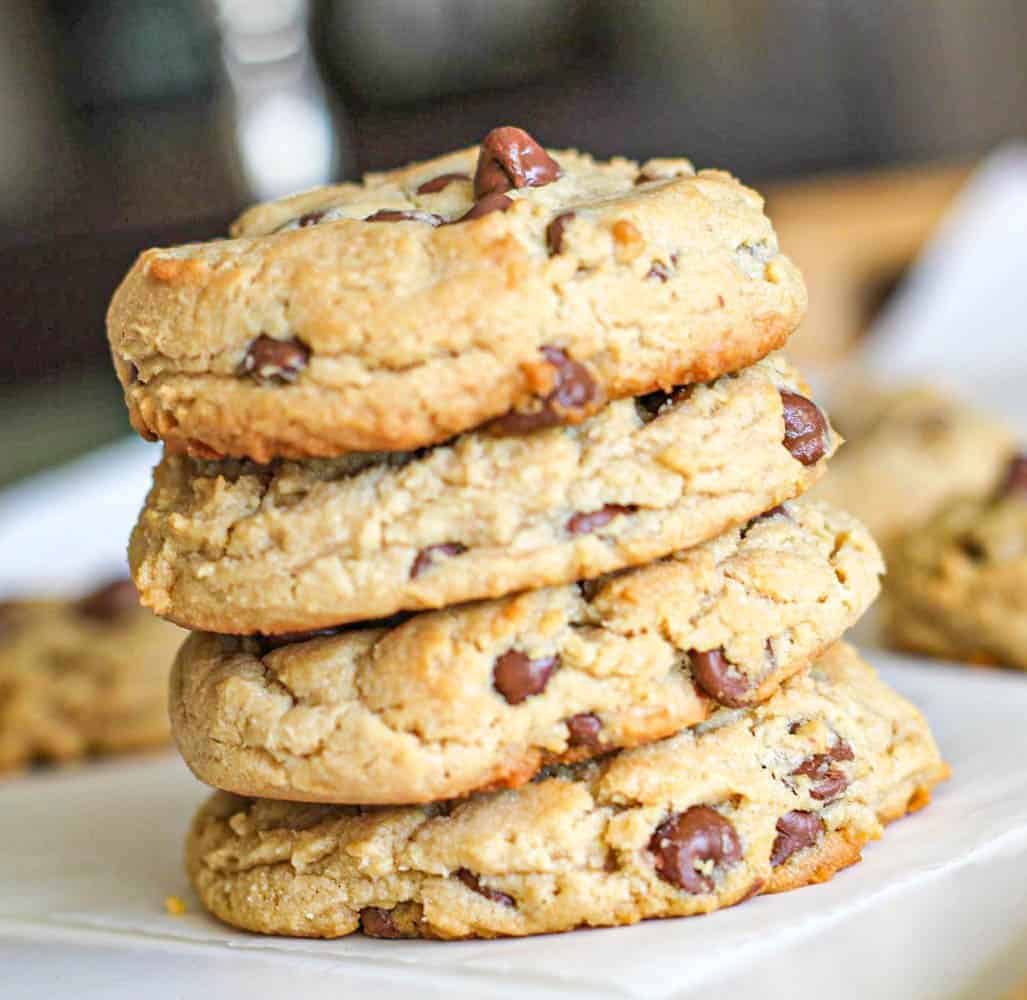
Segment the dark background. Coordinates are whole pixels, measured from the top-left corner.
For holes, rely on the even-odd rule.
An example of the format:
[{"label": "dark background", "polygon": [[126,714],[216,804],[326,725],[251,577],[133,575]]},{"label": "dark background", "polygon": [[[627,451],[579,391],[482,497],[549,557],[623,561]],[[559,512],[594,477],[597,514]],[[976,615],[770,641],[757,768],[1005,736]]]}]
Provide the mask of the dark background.
[{"label": "dark background", "polygon": [[1000,141],[1023,133],[1027,124],[1027,2],[1012,0],[435,0],[4,0],[0,44],[0,380],[0,480],[42,465],[121,432],[125,427],[106,353],[102,319],[109,294],[139,248],[221,234],[236,211],[253,200],[474,143],[496,123],[522,124],[549,146],[576,145],[602,155],[688,155],[700,166],[726,166],[749,183],[923,162],[970,163]]}]

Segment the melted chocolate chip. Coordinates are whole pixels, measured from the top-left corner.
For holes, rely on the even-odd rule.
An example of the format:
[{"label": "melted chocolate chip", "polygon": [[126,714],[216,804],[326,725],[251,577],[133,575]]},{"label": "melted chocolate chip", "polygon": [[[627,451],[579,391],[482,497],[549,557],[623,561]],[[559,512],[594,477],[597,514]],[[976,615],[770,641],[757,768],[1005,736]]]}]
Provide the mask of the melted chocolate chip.
[{"label": "melted chocolate chip", "polygon": [[529,697],[542,693],[560,660],[556,655],[533,660],[519,650],[509,650],[496,659],[493,672],[493,684],[498,693],[502,695],[508,704],[515,705],[522,703]]},{"label": "melted chocolate chip", "polygon": [[817,801],[831,801],[843,793],[848,786],[850,780],[841,769],[834,766],[836,762],[854,760],[854,755],[850,745],[845,740],[839,740],[827,753],[815,754],[807,758],[792,772],[792,776],[807,776],[810,780],[810,796]]},{"label": "melted chocolate chip", "polygon": [[1000,491],[1001,495],[1006,496],[1018,494],[1027,498],[1027,454],[1018,454],[1010,460]]},{"label": "melted chocolate chip", "polygon": [[808,466],[817,463],[827,452],[827,425],[823,414],[815,404],[804,396],[785,390],[780,390],[784,411],[785,430],[783,444],[793,457],[804,465]]},{"label": "melted chocolate chip", "polygon": [[413,562],[410,572],[410,579],[416,578],[431,568],[438,558],[449,557],[459,555],[467,551],[467,547],[460,542],[448,542],[429,546],[420,550]]},{"label": "melted chocolate chip", "polygon": [[495,193],[532,186],[544,186],[559,178],[561,173],[558,163],[524,130],[509,125],[491,130],[482,142],[474,178],[474,192],[476,198]]},{"label": "melted chocolate chip", "polygon": [[493,421],[489,427],[498,434],[520,434],[565,423],[576,414],[586,412],[599,396],[598,386],[585,366],[573,360],[561,349],[545,345],[540,351],[554,370],[554,386],[550,393],[539,401],[536,409],[528,411],[514,410]]},{"label": "melted chocolate chip", "polygon": [[281,341],[261,333],[250,345],[239,369],[239,374],[249,376],[261,384],[278,384],[295,381],[302,370],[306,368],[310,357],[310,349],[297,338]]},{"label": "melted chocolate chip", "polygon": [[822,830],[822,821],[818,815],[810,811],[793,810],[780,817],[776,825],[777,835],[773,845],[770,859],[772,866],[777,867],[797,852],[812,846],[817,842]]},{"label": "melted chocolate chip", "polygon": [[556,216],[548,225],[545,232],[547,246],[551,255],[556,255],[563,252],[564,233],[567,226],[576,216],[576,212],[570,211]]},{"label": "melted chocolate chip", "polygon": [[84,617],[100,621],[113,621],[140,607],[138,593],[132,581],[127,578],[120,578],[108,582],[80,599],[75,606],[78,613]]},{"label": "melted chocolate chip", "polygon": [[411,210],[404,210],[382,209],[365,218],[364,221],[371,222],[388,222],[415,221],[429,224],[434,227],[443,224],[444,220],[440,216],[430,213]]},{"label": "melted chocolate chip", "polygon": [[602,746],[601,734],[602,722],[594,713],[580,713],[566,719],[566,724],[568,731],[568,741],[570,746],[583,746],[595,751],[599,750]]},{"label": "melted chocolate chip", "polygon": [[720,704],[732,707],[740,707],[746,703],[746,697],[751,687],[749,679],[741,672],[734,668],[727,659],[722,648],[703,651],[690,650],[688,654],[693,678],[698,686],[708,695]]},{"label": "melted chocolate chip", "polygon": [[456,878],[473,891],[493,902],[512,907],[516,906],[514,898],[506,893],[483,886],[480,881],[479,877],[466,868],[460,868],[454,873]]},{"label": "melted chocolate chip", "polygon": [[741,843],[733,826],[725,817],[709,806],[699,805],[668,818],[656,828],[649,842],[649,850],[654,856],[657,873],[665,880],[693,894],[713,892],[714,884],[712,877],[699,870],[696,863],[712,862],[716,865],[726,867],[737,863],[742,857]]},{"label": "melted chocolate chip", "polygon": [[634,513],[638,509],[633,505],[608,504],[595,511],[575,513],[566,523],[566,530],[571,534],[586,534],[595,531],[609,523],[616,515]]},{"label": "melted chocolate chip", "polygon": [[451,183],[459,181],[471,180],[468,174],[453,172],[455,173],[445,173],[437,176],[424,182],[416,189],[418,194],[436,193],[441,191]]},{"label": "melted chocolate chip", "polygon": [[476,201],[470,210],[452,222],[457,223],[473,220],[496,211],[505,212],[513,205],[513,200],[502,194],[489,194]]},{"label": "melted chocolate chip", "polygon": [[369,936],[378,938],[397,939],[405,937],[403,933],[396,925],[389,910],[376,907],[364,907],[359,914],[362,931]]}]

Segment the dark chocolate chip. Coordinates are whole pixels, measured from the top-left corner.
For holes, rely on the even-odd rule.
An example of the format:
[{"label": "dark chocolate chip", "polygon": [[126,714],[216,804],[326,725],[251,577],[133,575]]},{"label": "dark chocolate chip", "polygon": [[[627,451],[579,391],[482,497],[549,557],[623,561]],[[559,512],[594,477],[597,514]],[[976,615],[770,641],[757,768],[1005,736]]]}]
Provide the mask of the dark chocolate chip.
[{"label": "dark chocolate chip", "polygon": [[394,922],[390,910],[374,907],[366,907],[361,910],[359,915],[362,931],[369,936],[378,938],[397,939],[406,937]]},{"label": "dark chocolate chip", "polygon": [[419,551],[412,565],[410,572],[410,579],[416,578],[431,568],[438,558],[449,557],[459,555],[467,551],[467,547],[460,542],[447,542],[429,546]]},{"label": "dark chocolate chip", "polygon": [[713,878],[696,868],[697,863],[713,861],[715,865],[727,867],[741,861],[742,853],[740,840],[731,822],[709,806],[696,805],[682,813],[671,816],[657,827],[649,842],[649,850],[654,855],[657,873],[665,880],[693,894],[710,893],[714,888]]},{"label": "dark chocolate chip", "polygon": [[987,552],[984,546],[977,540],[970,536],[965,536],[958,541],[958,547],[971,561],[978,562],[984,560]]},{"label": "dark chocolate chip", "polygon": [[566,530],[571,534],[585,534],[593,532],[608,524],[616,515],[632,513],[638,509],[633,505],[607,504],[600,509],[588,512],[580,512],[573,515],[566,523]]},{"label": "dark chocolate chip", "polygon": [[602,721],[593,713],[580,713],[566,719],[566,724],[568,731],[568,741],[571,746],[583,746],[595,751],[600,749],[603,745],[600,736],[602,728]]},{"label": "dark chocolate chip", "polygon": [[751,687],[750,680],[733,666],[727,659],[722,648],[703,651],[691,650],[688,653],[693,677],[697,685],[708,695],[720,704],[732,707],[740,707],[746,703],[746,699]]},{"label": "dark chocolate chip", "polygon": [[452,222],[457,223],[473,220],[496,211],[505,212],[513,205],[513,200],[502,194],[490,194],[481,198],[474,203],[470,210]]},{"label": "dark chocolate chip", "polygon": [[602,588],[603,580],[602,578],[577,581],[577,585],[582,598],[587,602],[591,602]]},{"label": "dark chocolate chip", "polygon": [[773,845],[770,859],[772,866],[777,867],[797,852],[812,846],[817,842],[823,827],[821,819],[816,813],[800,810],[793,810],[780,817],[776,825],[777,835]]},{"label": "dark chocolate chip", "polygon": [[416,189],[418,194],[436,193],[442,190],[452,182],[470,180],[469,175],[462,173],[455,172],[453,173],[445,173],[437,176],[424,182]]},{"label": "dark chocolate chip", "polygon": [[307,367],[310,355],[310,349],[297,338],[286,340],[280,340],[261,334],[250,345],[239,369],[240,374],[249,376],[258,382],[266,384],[277,384],[295,381],[301,371]]},{"label": "dark chocolate chip", "polygon": [[434,227],[443,224],[444,220],[436,214],[410,210],[382,209],[365,218],[364,221],[371,222],[390,222],[413,221],[425,223]]},{"label": "dark chocolate chip", "polygon": [[645,276],[648,279],[657,279],[663,284],[672,276],[673,272],[671,268],[664,262],[660,260],[654,260],[651,265],[649,270]]},{"label": "dark chocolate chip", "polygon": [[657,390],[634,398],[636,410],[644,423],[649,423],[658,416],[667,405],[680,403],[688,399],[693,390],[694,386],[680,386],[669,391]]},{"label": "dark chocolate chip", "polygon": [[532,186],[544,186],[559,178],[562,173],[558,164],[525,130],[510,126],[494,128],[482,141],[474,179],[474,193],[476,198],[495,193]]},{"label": "dark chocolate chip", "polygon": [[850,745],[845,740],[839,740],[827,753],[815,754],[807,758],[792,772],[792,776],[807,776],[810,780],[810,796],[817,801],[831,801],[843,793],[848,786],[850,780],[841,769],[835,766],[837,762],[854,760],[854,755]]},{"label": "dark chocolate chip", "polygon": [[808,466],[817,463],[827,452],[827,425],[823,414],[813,402],[805,397],[787,390],[780,390],[784,411],[784,422],[785,428],[783,444],[793,457],[804,465]]},{"label": "dark chocolate chip", "polygon": [[567,226],[576,216],[576,212],[570,211],[556,216],[549,224],[546,229],[546,243],[551,255],[561,254],[563,250],[564,233]]},{"label": "dark chocolate chip", "polygon": [[498,434],[520,434],[565,423],[576,413],[586,412],[599,396],[598,386],[585,366],[573,360],[561,349],[545,345],[540,351],[554,370],[554,387],[547,396],[537,401],[538,405],[535,409],[526,411],[514,410],[493,421],[489,427]]},{"label": "dark chocolate chip", "polygon": [[516,907],[515,899],[506,893],[483,886],[480,881],[479,877],[466,868],[460,868],[453,874],[468,888],[489,900],[510,907]]},{"label": "dark chocolate chip", "polygon": [[777,517],[784,517],[791,521],[791,516],[788,510],[782,505],[778,505],[762,513],[751,519],[745,527],[741,531],[741,536],[744,538],[755,525],[765,520]]},{"label": "dark chocolate chip", "polygon": [[75,606],[78,613],[84,617],[100,621],[113,621],[140,607],[138,592],[130,578],[120,578],[108,582],[80,599]]},{"label": "dark chocolate chip", "polygon": [[297,227],[302,228],[315,225],[321,221],[325,215],[325,211],[314,211],[303,214],[297,219]]},{"label": "dark chocolate chip", "polygon": [[1010,460],[1000,491],[1002,496],[1007,496],[1016,494],[1027,497],[1027,454],[1018,454]]},{"label": "dark chocolate chip", "polygon": [[542,693],[560,660],[556,655],[533,660],[521,651],[509,650],[496,659],[493,672],[493,682],[495,688],[510,705],[520,704],[529,697]]}]

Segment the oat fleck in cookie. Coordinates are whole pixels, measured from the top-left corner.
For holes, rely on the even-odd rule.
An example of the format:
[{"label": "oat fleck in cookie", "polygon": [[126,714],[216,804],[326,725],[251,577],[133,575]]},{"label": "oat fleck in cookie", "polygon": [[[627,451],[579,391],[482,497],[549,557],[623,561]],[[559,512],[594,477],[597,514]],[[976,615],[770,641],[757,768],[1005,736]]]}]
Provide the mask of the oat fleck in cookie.
[{"label": "oat fleck in cookie", "polygon": [[[664,737],[703,721],[720,706],[740,707],[766,700],[790,676],[804,669],[863,613],[876,595],[883,563],[868,533],[847,514],[797,501],[667,559],[579,586],[542,589],[507,599],[417,615],[398,624],[350,629],[291,642],[194,634],[182,648],[171,679],[171,712],[176,740],[187,763],[204,783],[243,794],[295,800],[373,804],[423,802],[527,782],[542,766],[579,760]],[[838,761],[810,774],[827,787]]]},{"label": "oat fleck in cookie", "polygon": [[796,676],[765,704],[742,712],[724,709],[702,725],[663,741],[592,762],[554,769],[519,789],[421,807],[365,808],[287,803],[217,793],[196,816],[187,845],[188,873],[204,905],[220,919],[246,930],[303,937],[336,937],[359,931],[378,937],[490,938],[632,923],[646,918],[693,915],[742,902],[757,893],[788,890],[825,879],[859,859],[862,845],[880,835],[882,825],[926,804],[934,785],[948,775],[925,721],[915,708],[884,685],[851,648],[840,644],[828,652],[808,675]]},{"label": "oat fleck in cookie", "polygon": [[721,171],[695,171],[687,160],[600,161],[572,150],[546,150],[524,130],[506,125],[490,132],[476,148],[257,206],[238,219],[228,240],[145,251],[117,290],[108,313],[109,338],[134,427],[198,457],[294,458],[333,457],[349,451],[417,449],[491,422],[509,431],[581,422],[608,401],[709,379],[745,367],[783,344],[805,312],[805,291],[796,268],[780,252],[760,197]]},{"label": "oat fleck in cookie", "polygon": [[167,714],[167,674],[175,653],[184,636],[180,629],[157,619],[140,607],[137,592],[129,579],[107,581],[77,600],[17,599],[0,602],[0,773],[38,761],[65,761],[96,753],[116,752],[159,745],[169,741]]},{"label": "oat fleck in cookie", "polygon": [[160,464],[130,546],[130,564],[145,605],[187,627],[239,634],[305,631],[585,579],[646,562],[706,540],[804,491],[818,479],[839,440],[787,361],[776,355],[706,385],[612,402],[584,423],[510,435],[483,429],[418,453],[356,453],[331,461],[261,465],[235,461],[210,462],[169,453]]}]

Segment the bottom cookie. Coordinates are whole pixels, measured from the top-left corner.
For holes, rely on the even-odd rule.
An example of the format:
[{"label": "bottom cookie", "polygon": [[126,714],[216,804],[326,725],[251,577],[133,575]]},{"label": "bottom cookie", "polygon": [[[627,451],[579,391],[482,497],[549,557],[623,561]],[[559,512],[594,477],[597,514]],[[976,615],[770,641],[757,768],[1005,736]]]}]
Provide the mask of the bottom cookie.
[{"label": "bottom cookie", "polygon": [[114,580],[77,601],[29,599],[0,602],[0,773],[38,761],[65,761],[91,754],[146,748],[167,743],[170,737],[167,710],[167,676],[173,657],[185,634],[178,628],[158,619],[139,605],[137,591],[129,580]]},{"label": "bottom cookie", "polygon": [[807,674],[792,679],[767,703],[751,709],[724,709],[696,728],[657,743],[584,764],[555,767],[520,789],[420,807],[366,808],[289,803],[216,793],[200,811],[189,834],[186,854],[189,877],[205,906],[224,922],[261,933],[335,938],[361,930],[370,936],[453,938],[516,936],[703,913],[743,901],[760,892],[781,891],[829,878],[835,871],[858,860],[862,844],[881,835],[882,824],[927,803],[932,787],[948,775],[925,720],[914,707],[889,689],[849,646],[838,644]]}]

